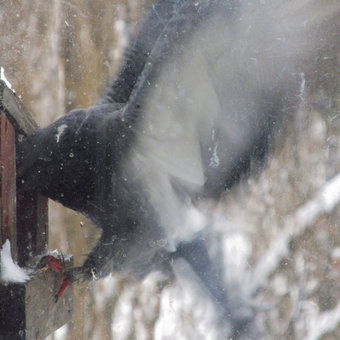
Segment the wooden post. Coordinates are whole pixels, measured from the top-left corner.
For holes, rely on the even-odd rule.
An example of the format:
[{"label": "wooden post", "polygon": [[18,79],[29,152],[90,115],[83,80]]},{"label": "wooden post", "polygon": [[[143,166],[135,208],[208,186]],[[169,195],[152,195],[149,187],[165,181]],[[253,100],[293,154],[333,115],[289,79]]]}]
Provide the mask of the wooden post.
[{"label": "wooden post", "polygon": [[[0,204],[0,247],[9,239],[11,246],[12,257],[20,266],[24,266],[33,256],[45,253],[47,249],[48,239],[48,212],[47,199],[41,195],[35,192],[16,194],[16,154],[15,150],[16,140],[34,132],[38,127],[17,96],[0,80],[0,165],[0,191],[1,195]],[[60,274],[48,270],[34,275],[31,280],[25,283],[6,283],[0,282],[0,339],[43,339],[55,330],[71,320],[73,303],[73,294],[72,287],[68,288],[62,298],[55,302],[55,295],[61,286],[63,278]],[[67,267],[72,265],[72,260],[66,263]]]},{"label": "wooden post", "polygon": [[13,127],[7,118],[6,115],[1,112],[1,137],[0,151],[1,179],[1,229],[0,238],[2,245],[7,238],[11,241],[12,257],[17,260],[18,258],[17,254],[16,219],[16,189],[15,160],[15,132]]}]

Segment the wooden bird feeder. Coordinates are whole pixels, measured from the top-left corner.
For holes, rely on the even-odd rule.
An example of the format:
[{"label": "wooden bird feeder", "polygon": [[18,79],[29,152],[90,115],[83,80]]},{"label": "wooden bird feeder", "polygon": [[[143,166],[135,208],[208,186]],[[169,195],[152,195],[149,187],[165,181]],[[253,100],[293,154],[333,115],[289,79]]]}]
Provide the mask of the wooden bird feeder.
[{"label": "wooden bird feeder", "polygon": [[[8,240],[10,241],[12,257],[20,266],[26,266],[31,259],[46,252],[48,248],[48,199],[35,192],[19,194],[16,189],[16,141],[34,132],[38,126],[15,93],[10,90],[2,80],[0,80],[0,212],[0,248]],[[62,276],[50,270],[37,272],[30,280],[24,283],[4,282],[0,281],[0,339],[43,339],[57,329],[72,319],[73,293],[72,287],[68,288],[63,296],[56,303],[55,295],[62,283]],[[71,266],[72,259],[65,266]]]}]

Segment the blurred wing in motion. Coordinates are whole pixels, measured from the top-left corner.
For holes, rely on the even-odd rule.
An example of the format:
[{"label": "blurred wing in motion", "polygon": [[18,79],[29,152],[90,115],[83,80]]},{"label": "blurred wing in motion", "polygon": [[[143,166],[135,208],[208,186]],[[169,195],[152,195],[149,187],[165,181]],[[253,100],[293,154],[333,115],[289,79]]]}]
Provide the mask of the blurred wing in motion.
[{"label": "blurred wing in motion", "polygon": [[[138,81],[123,111],[122,117],[133,130],[134,140],[123,165],[130,181],[138,181],[146,191],[168,237],[176,243],[192,239],[194,234],[202,227],[192,222],[191,218],[194,208],[192,201],[201,198],[217,198],[250,171],[251,164],[262,164],[274,132],[278,131],[281,122],[295,112],[299,104],[302,86],[312,86],[316,80],[315,71],[320,67],[319,60],[329,56],[329,40],[336,47],[336,30],[329,21],[327,29],[320,33],[326,19],[337,13],[339,5],[332,1],[322,4],[316,1],[308,1],[300,7],[291,3],[281,2],[273,5],[245,2],[205,1],[186,1],[180,11],[170,19],[157,39]],[[319,38],[327,32],[327,39]]]}]

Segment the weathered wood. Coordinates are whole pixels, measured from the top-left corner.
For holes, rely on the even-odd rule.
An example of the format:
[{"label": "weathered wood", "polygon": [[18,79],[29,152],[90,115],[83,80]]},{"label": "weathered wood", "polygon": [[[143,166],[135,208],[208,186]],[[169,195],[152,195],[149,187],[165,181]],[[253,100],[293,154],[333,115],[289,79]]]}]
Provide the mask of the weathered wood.
[{"label": "weathered wood", "polygon": [[[21,193],[16,193],[16,141],[22,135],[28,135],[34,132],[38,127],[23,105],[18,97],[7,88],[4,82],[0,80],[0,166],[0,213],[0,248],[8,238],[11,244],[12,255],[20,266],[24,266],[33,256],[46,253],[48,240],[48,211],[47,198],[35,192]],[[19,283],[13,283],[7,284],[0,281],[0,339],[23,339],[27,340],[42,339],[64,324],[70,321],[73,307],[73,291],[71,285],[56,304],[55,297],[63,282],[63,274],[48,270],[34,275],[31,280],[23,284]],[[71,258],[66,265],[70,267],[74,264]]]},{"label": "weathered wood", "polygon": [[[4,203],[2,210],[2,244],[7,238],[11,241],[13,257],[18,261],[19,265],[24,265],[30,257],[42,253],[47,249],[48,233],[48,214],[47,199],[36,193],[26,193],[17,195],[17,209],[15,213],[15,187],[16,182],[15,155],[15,133],[13,127],[15,127],[18,139],[18,134],[28,135],[37,130],[38,126],[15,93],[8,89],[4,82],[0,80],[0,106],[2,113],[1,148],[4,149],[1,153],[1,164],[6,167],[2,173],[3,179],[1,179],[2,189],[1,197],[3,197]],[[15,250],[19,248],[19,253]],[[17,223],[14,222],[17,217]]]},{"label": "weathered wood", "polygon": [[[43,339],[52,332],[71,320],[72,316],[73,295],[71,289],[67,289],[62,297],[55,303],[55,295],[58,291],[62,283],[63,276],[48,270],[38,274],[30,281],[24,284],[12,283],[5,286],[0,284],[0,340],[10,339],[17,340],[36,340]],[[68,261],[67,265],[71,265]]]},{"label": "weathered wood", "polygon": [[28,111],[24,106],[21,101],[16,94],[11,91],[1,79],[0,82],[0,108],[7,116],[13,125],[17,133],[21,133],[25,135],[29,135],[38,129],[38,126],[31,115]]},{"label": "weathered wood", "polygon": [[17,198],[17,248],[21,250],[18,254],[18,262],[20,266],[24,266],[30,258],[36,255],[44,253],[47,249],[48,235],[48,210],[47,199],[41,195],[33,192],[27,193],[18,193]]},{"label": "weathered wood", "polygon": [[1,228],[0,237],[1,244],[3,244],[7,238],[10,240],[12,245],[11,251],[14,259],[18,258],[17,254],[16,239],[17,232],[16,227],[16,180],[15,165],[16,161],[15,146],[15,132],[13,127],[4,113],[0,111],[1,117],[0,156],[1,176],[0,174],[1,184],[1,215],[0,224]]}]

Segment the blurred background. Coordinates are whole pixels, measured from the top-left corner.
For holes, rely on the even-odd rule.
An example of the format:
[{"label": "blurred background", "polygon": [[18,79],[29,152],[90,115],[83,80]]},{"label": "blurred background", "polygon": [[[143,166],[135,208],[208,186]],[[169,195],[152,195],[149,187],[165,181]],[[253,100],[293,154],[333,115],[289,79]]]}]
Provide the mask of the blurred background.
[{"label": "blurred background", "polygon": [[[303,96],[300,109],[283,133],[287,138],[280,140],[263,172],[247,180],[231,192],[216,209],[216,219],[211,232],[212,255],[219,259],[219,265],[225,276],[226,285],[240,305],[251,306],[257,310],[253,338],[264,339],[340,339],[340,249],[339,206],[340,130],[339,55],[330,56],[329,72],[334,76],[331,84],[321,84],[311,96]],[[5,70],[6,76],[26,106],[41,126],[46,126],[71,109],[85,107],[95,104],[115,76],[129,38],[137,30],[142,16],[152,3],[152,0],[64,0],[0,0],[0,64]],[[186,268],[178,266],[179,280],[173,280],[159,273],[153,273],[140,283],[130,277],[112,276],[96,283],[75,285],[75,303],[73,320],[48,339],[225,339],[225,330],[212,303],[190,275],[180,275]],[[74,255],[75,265],[80,265],[100,234],[84,217],[51,201],[49,206],[50,222],[49,247]]]}]

